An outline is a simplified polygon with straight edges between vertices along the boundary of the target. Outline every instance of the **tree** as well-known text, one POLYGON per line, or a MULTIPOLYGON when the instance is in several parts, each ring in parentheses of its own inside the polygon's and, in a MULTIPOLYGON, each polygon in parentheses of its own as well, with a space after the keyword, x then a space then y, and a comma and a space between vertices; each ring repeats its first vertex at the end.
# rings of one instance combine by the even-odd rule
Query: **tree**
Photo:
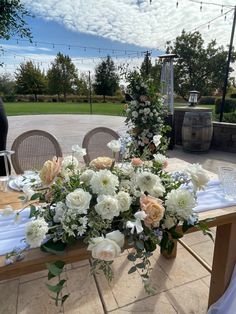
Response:
POLYGON ((10 100, 14 99, 15 93, 15 83, 12 78, 10 74, 6 73, 7 74, 2 74, 0 77, 0 94, 2 97, 3 95, 5 100, 10 100))
POLYGON ((119 85, 119 77, 116 71, 114 63, 110 56, 107 56, 107 60, 103 61, 96 67, 95 72, 95 78, 94 89, 96 94, 99 95, 103 95, 103 100, 105 103, 105 96, 113 96, 115 93, 119 85))
POLYGON ((78 95, 88 96, 89 94, 89 78, 87 74, 84 73, 83 72, 77 80, 76 83, 76 88, 75 93, 78 95))
POLYGON ((140 72, 142 76, 144 79, 148 79, 150 77, 152 66, 151 58, 150 57, 150 53, 147 51, 145 54, 144 59, 140 67, 140 72))
MULTIPOLYGON (((211 95, 216 90, 222 90, 223 86, 226 69, 227 57, 228 52, 224 50, 223 46, 217 47, 217 42, 213 40, 205 47, 201 34, 197 31, 193 33, 187 33, 183 30, 181 35, 176 38, 174 45, 168 42, 167 53, 174 53, 179 55, 174 67, 175 83, 175 91, 186 100, 190 90, 194 89, 199 91, 201 95, 211 95)), ((231 61, 234 62, 236 57, 234 52, 231 61)), ((230 72, 232 72, 233 68, 230 68, 230 72)))
POLYGON ((20 0, 1 0, 0 5, 0 38, 8 40, 11 37, 15 35, 19 35, 21 37, 26 37, 31 38, 31 34, 30 30, 27 26, 27 24, 24 19, 26 17, 31 15, 20 2, 20 0))
POLYGON ((70 57, 63 54, 59 52, 58 54, 47 73, 48 80, 48 84, 49 92, 52 94, 58 94, 58 98, 61 93, 64 97, 64 101, 66 101, 67 94, 72 93, 73 93, 76 87, 76 83, 78 79, 78 76, 77 71, 75 66, 72 62, 70 57))
POLYGON ((25 94, 33 94, 36 102, 37 100, 37 95, 41 94, 45 91, 46 87, 46 78, 44 74, 39 68, 34 65, 32 61, 29 61, 25 63, 21 63, 19 68, 17 69, 16 76, 16 89, 18 93, 25 94))

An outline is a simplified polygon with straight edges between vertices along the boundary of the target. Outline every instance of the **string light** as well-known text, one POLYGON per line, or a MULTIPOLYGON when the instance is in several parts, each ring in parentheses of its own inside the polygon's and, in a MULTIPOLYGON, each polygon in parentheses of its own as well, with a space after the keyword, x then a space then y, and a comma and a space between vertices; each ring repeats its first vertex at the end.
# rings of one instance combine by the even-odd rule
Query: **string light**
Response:
POLYGON ((176 4, 176 8, 178 8, 179 4, 177 0, 176 4))
POLYGON ((200 4, 200 12, 202 12, 202 1, 200 4))

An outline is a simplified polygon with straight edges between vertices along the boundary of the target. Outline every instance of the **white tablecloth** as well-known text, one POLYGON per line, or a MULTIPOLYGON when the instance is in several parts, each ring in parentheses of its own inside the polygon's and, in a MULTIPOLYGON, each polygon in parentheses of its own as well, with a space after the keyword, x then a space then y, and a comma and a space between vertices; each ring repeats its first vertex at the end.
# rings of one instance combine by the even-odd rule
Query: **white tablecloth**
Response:
POLYGON ((195 212, 202 212, 215 209, 228 207, 236 205, 236 199, 231 201, 225 199, 224 193, 220 183, 220 181, 213 180, 209 182, 204 190, 197 192, 197 198, 198 204, 194 209, 195 212))
POLYGON ((19 223, 18 224, 14 223, 14 219, 15 213, 9 216, 5 217, 1 215, 0 216, 0 255, 3 255, 11 251, 16 247, 20 248, 25 246, 23 242, 22 241, 24 238, 26 223, 31 220, 29 218, 30 210, 31 209, 27 208, 19 215, 21 215, 21 219, 19 223))

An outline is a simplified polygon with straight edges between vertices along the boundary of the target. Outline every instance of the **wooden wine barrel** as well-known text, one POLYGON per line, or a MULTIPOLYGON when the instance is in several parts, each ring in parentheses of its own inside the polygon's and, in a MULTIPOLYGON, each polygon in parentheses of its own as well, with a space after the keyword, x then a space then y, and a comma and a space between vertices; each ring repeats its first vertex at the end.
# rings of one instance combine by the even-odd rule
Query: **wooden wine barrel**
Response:
POLYGON ((209 150, 211 142, 213 130, 212 119, 212 112, 186 112, 184 118, 182 128, 182 143, 184 150, 196 152, 204 152, 209 150))

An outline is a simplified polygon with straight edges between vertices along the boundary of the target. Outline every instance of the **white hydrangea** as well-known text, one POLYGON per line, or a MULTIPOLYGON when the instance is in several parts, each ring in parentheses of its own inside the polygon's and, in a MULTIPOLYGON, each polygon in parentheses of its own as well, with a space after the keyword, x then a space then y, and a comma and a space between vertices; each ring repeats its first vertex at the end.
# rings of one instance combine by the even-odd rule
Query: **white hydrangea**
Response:
POLYGON ((163 225, 164 228, 169 229, 173 227, 176 223, 177 222, 176 218, 171 216, 167 215, 164 220, 163 225))
POLYGON ((129 210, 132 200, 132 199, 128 193, 123 191, 120 191, 117 195, 117 196, 119 211, 122 212, 129 210))
POLYGON ((91 187, 94 194, 95 193, 101 195, 106 195, 110 194, 111 195, 115 194, 116 188, 118 187, 119 183, 118 177, 115 175, 111 173, 112 172, 106 169, 105 169, 95 172, 90 182, 91 187))
POLYGON ((119 210, 119 206, 118 201, 115 197, 108 195, 99 195, 97 198, 97 203, 95 206, 95 210, 103 219, 107 219, 112 220, 115 216, 119 216, 120 211, 119 210))
POLYGON ((70 193, 66 196, 66 205, 70 208, 75 210, 79 213, 77 214, 87 214, 87 209, 89 208, 91 199, 92 197, 90 193, 80 188, 70 193))
POLYGON ((86 170, 81 174, 80 179, 81 181, 88 185, 89 183, 90 185, 90 181, 93 176, 95 172, 93 170, 89 169, 86 170))
POLYGON ((146 192, 144 191, 148 192, 153 189, 156 184, 160 182, 160 178, 156 175, 152 173, 147 171, 140 172, 142 173, 137 174, 136 181, 137 185, 140 189, 141 191, 146 192))
POLYGON ((134 173, 134 168, 131 163, 125 162, 123 163, 119 163, 115 164, 115 169, 119 170, 124 176, 129 176, 134 173))
POLYGON ((115 153, 119 152, 121 148, 121 142, 118 140, 114 140, 110 141, 107 145, 108 148, 110 149, 115 153))
POLYGON ((192 181, 195 188, 196 189, 202 189, 206 184, 209 180, 209 177, 207 173, 202 167, 200 164, 196 163, 188 166, 184 171, 190 176, 191 180, 192 181))
POLYGON ((176 215, 180 218, 184 219, 184 220, 188 219, 191 214, 192 216, 193 210, 193 209, 196 205, 196 201, 193 195, 189 190, 183 189, 176 189, 178 190, 173 190, 167 194, 166 200, 165 203, 167 210, 167 212, 169 212, 174 215, 176 215))
POLYGON ((28 223, 27 222, 25 233, 26 237, 26 241, 30 246, 32 248, 39 247, 44 239, 48 231, 48 225, 44 219, 45 218, 39 218, 36 220, 34 220, 28 223))

